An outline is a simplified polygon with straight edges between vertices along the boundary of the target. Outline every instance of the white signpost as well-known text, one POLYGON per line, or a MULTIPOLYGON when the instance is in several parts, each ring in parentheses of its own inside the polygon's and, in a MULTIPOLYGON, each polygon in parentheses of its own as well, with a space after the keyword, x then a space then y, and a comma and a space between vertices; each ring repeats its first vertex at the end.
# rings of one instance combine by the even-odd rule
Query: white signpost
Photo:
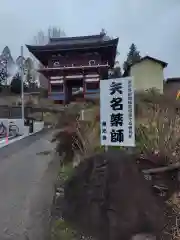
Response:
POLYGON ((101 123, 100 121, 101 127, 101 145, 106 146, 120 146, 131 147, 135 146, 135 139, 134 116, 134 98, 133 77, 124 77, 126 78, 109 79, 100 81, 100 109, 101 123))

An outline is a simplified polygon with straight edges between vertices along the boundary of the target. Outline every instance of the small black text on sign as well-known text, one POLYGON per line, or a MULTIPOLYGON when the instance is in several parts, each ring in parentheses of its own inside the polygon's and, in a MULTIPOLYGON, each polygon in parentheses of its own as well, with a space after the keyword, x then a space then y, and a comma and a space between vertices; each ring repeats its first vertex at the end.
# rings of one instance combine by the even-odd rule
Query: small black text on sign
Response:
POLYGON ((128 124, 129 134, 129 138, 133 137, 132 136, 132 90, 131 81, 128 81, 128 117, 129 121, 128 124))
POLYGON ((102 121, 102 140, 104 140, 104 142, 107 138, 106 133, 107 135, 107 131, 106 126, 107 126, 105 121, 102 121))

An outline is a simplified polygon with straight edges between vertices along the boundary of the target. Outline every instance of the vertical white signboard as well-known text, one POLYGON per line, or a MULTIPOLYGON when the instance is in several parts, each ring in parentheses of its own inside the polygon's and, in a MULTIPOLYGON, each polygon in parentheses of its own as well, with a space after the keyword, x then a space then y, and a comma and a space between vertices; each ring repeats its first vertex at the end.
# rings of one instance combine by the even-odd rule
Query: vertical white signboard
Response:
POLYGON ((125 78, 109 79, 100 81, 100 117, 101 117, 100 121, 101 127, 101 145, 108 146, 123 146, 130 147, 135 146, 135 139, 134 116, 134 100, 133 77, 127 77, 125 78))

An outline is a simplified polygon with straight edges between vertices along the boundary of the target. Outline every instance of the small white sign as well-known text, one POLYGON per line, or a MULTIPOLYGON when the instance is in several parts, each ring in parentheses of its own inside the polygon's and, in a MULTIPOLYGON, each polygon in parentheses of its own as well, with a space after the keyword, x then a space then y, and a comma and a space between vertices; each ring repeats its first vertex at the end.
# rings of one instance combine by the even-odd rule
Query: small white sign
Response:
POLYGON ((0 139, 4 139, 4 138, 8 137, 9 133, 9 124, 8 119, 0 119, 0 139))
POLYGON ((123 146, 130 147, 135 146, 135 140, 134 117, 134 98, 133 77, 127 77, 125 78, 109 79, 100 81, 100 109, 101 123, 100 121, 101 127, 101 145, 110 146, 123 146))

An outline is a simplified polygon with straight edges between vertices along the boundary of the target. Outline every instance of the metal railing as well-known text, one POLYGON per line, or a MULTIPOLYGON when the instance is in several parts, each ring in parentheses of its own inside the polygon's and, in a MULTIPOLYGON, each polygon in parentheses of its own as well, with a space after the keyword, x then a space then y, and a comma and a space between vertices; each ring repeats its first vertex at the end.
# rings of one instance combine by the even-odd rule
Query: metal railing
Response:
MULTIPOLYGON (((24 109, 24 114, 25 118, 29 118, 30 116, 32 119, 32 115, 36 113, 36 116, 38 113, 38 120, 43 120, 43 114, 47 112, 52 113, 60 113, 62 112, 67 108, 63 106, 59 107, 44 107, 26 106, 24 109)), ((23 118, 22 117, 22 111, 21 106, 14 106, 0 105, 0 118, 17 119, 23 118)))
MULTIPOLYGON (((0 108, 0 118, 17 119, 23 118, 22 117, 22 111, 21 106, 11 106, 1 105, 0 108)), ((29 115, 35 112, 35 111, 32 107, 25 107, 24 110, 24 114, 27 119, 29 115)), ((36 110, 36 112, 42 112, 42 109, 37 109, 39 110, 36 110)), ((43 114, 42 115, 43 117, 43 114)))

